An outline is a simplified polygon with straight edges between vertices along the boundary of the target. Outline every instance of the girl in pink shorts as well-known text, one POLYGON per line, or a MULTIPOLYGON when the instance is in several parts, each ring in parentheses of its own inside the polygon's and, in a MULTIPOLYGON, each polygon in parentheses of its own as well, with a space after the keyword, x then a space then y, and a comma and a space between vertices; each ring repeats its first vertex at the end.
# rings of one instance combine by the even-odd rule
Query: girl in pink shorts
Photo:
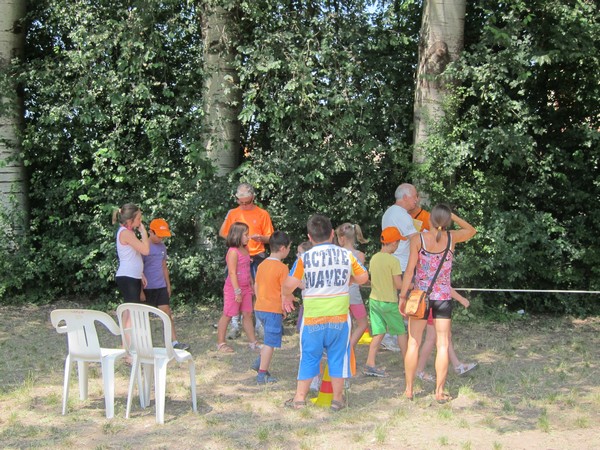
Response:
POLYGON ((234 349, 226 343, 225 338, 227 327, 232 317, 242 313, 242 325, 248 339, 250 348, 258 350, 259 346, 255 336, 252 314, 253 309, 252 302, 253 286, 250 268, 251 261, 247 246, 249 239, 249 228, 245 223, 235 222, 230 228, 226 240, 228 248, 226 258, 228 273, 224 286, 224 304, 223 313, 218 323, 217 334, 217 348, 220 353, 233 353, 234 349))
MULTIPOLYGON (((355 321, 354 329, 351 334, 350 341, 351 348, 354 348, 367 328, 368 324, 367 312, 361 295, 359 286, 355 284, 351 284, 349 289, 350 299, 350 312, 355 321)), ((344 223, 336 228, 335 233, 338 245, 351 251, 360 263, 364 266, 365 260, 365 254, 355 248, 357 241, 362 244, 369 242, 364 237, 361 229, 358 224, 344 223)))

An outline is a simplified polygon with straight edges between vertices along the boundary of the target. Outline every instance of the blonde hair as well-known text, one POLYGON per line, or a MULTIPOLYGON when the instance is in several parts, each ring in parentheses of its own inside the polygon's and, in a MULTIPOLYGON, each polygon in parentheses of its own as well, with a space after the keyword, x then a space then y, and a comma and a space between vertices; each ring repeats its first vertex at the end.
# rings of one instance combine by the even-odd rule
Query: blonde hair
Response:
POLYGON ((337 227, 335 231, 337 239, 343 237, 350 240, 354 245, 356 241, 363 244, 368 242, 368 240, 364 238, 361 228, 358 224, 344 223, 337 227))
POLYGON ((433 228, 437 230, 436 237, 436 242, 439 242, 443 231, 447 230, 451 223, 451 218, 452 212, 449 206, 445 204, 437 204, 432 210, 430 214, 430 222, 433 228))

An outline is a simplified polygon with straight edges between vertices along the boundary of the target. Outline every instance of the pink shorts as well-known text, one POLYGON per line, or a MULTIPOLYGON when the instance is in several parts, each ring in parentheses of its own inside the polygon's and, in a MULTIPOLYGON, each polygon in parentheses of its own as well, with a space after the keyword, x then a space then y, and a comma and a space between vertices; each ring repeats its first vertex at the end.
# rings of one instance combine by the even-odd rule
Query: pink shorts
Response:
POLYGON ((226 285, 224 288, 224 303, 223 314, 228 317, 232 317, 236 316, 241 312, 253 312, 252 295, 252 288, 250 287, 242 288, 242 301, 239 303, 235 301, 235 295, 232 288, 226 285))
POLYGON ((350 312, 354 319, 361 319, 367 316, 367 312, 365 307, 362 303, 360 304, 355 304, 357 305, 351 304, 350 307, 350 312))

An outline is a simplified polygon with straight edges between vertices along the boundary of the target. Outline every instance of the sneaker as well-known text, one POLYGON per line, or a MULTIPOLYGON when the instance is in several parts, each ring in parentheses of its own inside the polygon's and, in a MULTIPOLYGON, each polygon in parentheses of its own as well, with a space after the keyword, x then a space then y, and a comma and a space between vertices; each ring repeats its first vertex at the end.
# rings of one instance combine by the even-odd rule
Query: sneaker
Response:
POLYGON ((257 384, 261 384, 274 383, 278 381, 275 377, 272 377, 268 371, 266 372, 259 372, 257 375, 257 379, 256 377, 257 384))
POLYGON ((389 335, 386 334, 384 338, 381 343, 381 346, 387 350, 395 352, 400 352, 401 350, 399 346, 398 347, 397 337, 389 335))
POLYGON ((387 377, 387 373, 386 375, 385 369, 381 369, 371 366, 365 365, 364 370, 363 368, 363 373, 365 376, 380 377, 382 378, 387 377))
POLYGON ((455 372, 459 375, 463 375, 477 367, 477 363, 461 364, 455 368, 455 372))
POLYGON ((235 339, 241 335, 241 331, 239 327, 237 327, 231 326, 229 329, 226 337, 231 340, 235 339))
POLYGON ((190 349, 190 345, 176 341, 174 341, 172 345, 174 349, 183 350, 187 351, 190 349))

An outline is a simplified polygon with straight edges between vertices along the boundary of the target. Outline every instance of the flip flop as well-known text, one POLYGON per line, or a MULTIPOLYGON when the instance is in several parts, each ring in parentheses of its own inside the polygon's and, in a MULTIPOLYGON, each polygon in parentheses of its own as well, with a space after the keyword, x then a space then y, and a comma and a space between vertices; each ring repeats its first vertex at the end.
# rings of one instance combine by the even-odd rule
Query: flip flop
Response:
POLYGON ((294 401, 294 398, 289 398, 291 399, 286 400, 284 404, 285 407, 288 408, 296 410, 305 408, 307 405, 306 401, 294 401))
POLYGON ((418 378, 423 381, 432 382, 436 381, 435 380, 434 378, 431 374, 424 372, 417 372, 417 378, 418 378))

